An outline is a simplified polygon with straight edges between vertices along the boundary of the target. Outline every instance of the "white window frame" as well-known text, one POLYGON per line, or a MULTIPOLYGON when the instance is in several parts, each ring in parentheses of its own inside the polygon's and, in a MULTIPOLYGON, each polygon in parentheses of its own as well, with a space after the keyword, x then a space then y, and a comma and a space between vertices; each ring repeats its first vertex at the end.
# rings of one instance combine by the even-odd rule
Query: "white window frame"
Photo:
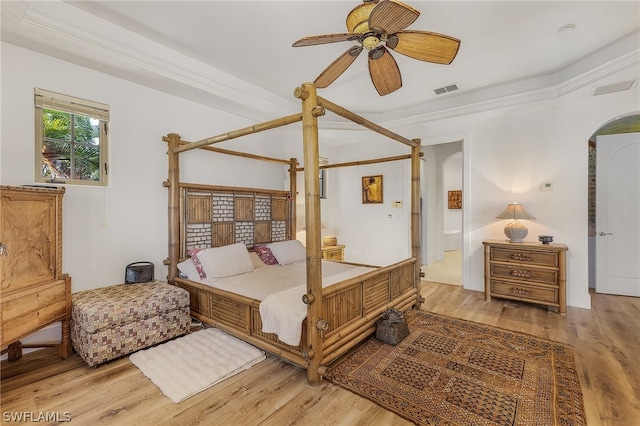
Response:
POLYGON ((70 96, 41 89, 34 88, 35 108, 35 182, 50 183, 59 183, 96 186, 107 186, 108 182, 108 137, 110 110, 109 105, 70 96), (100 141, 99 148, 99 180, 74 179, 64 178, 49 178, 42 176, 43 162, 44 131, 43 122, 43 109, 50 109, 91 118, 99 120, 100 141))

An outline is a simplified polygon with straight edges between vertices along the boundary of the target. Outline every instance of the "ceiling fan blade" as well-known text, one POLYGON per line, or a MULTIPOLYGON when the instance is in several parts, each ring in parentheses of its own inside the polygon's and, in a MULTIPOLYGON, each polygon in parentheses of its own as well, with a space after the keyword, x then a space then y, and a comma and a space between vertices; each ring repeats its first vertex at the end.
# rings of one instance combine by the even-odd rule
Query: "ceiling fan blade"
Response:
POLYGON ((412 58, 429 62, 441 64, 450 64, 456 56, 460 45, 460 40, 443 34, 424 31, 404 31, 389 36, 387 41, 386 46, 397 52, 412 58))
POLYGON ((361 46, 353 46, 334 61, 318 76, 314 82, 317 88, 326 88, 334 81, 352 64, 363 49, 361 46))
POLYGON ((405 4, 395 0, 383 0, 378 3, 369 16, 369 28, 382 31, 386 34, 392 34, 404 29, 416 20, 420 12, 405 4))
POLYGON ((384 46, 379 46, 375 49, 370 51, 368 60, 370 77, 374 85, 380 96, 384 96, 402 87, 402 80, 399 68, 395 60, 389 52, 384 46))
POLYGON ((352 40, 350 39, 356 40, 359 36, 349 33, 343 33, 341 34, 332 34, 312 36, 305 37, 293 43, 292 47, 310 46, 315 45, 325 44, 345 41, 352 40))

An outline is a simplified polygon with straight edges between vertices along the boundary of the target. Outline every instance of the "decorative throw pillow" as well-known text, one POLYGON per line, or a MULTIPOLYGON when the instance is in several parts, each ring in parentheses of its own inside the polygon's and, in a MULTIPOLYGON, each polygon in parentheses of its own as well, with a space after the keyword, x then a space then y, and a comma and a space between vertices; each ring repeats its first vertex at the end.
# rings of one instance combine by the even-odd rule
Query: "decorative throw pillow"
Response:
POLYGON ((186 260, 177 264, 177 266, 181 276, 190 280, 197 280, 199 276, 199 272, 197 270, 193 259, 190 258, 186 260))
POLYGON ((277 260, 274 256, 271 250, 265 245, 261 245, 263 246, 259 246, 255 247, 255 252, 266 265, 274 265, 279 264, 277 260))
POLYGON ((227 277, 253 271, 254 270, 253 263, 245 244, 241 243, 237 243, 221 247, 209 248, 198 253, 198 256, 206 274, 207 278, 218 278, 227 277))
POLYGON ((289 240, 285 241, 282 241, 269 244, 268 247, 271 251, 279 264, 284 265, 304 260, 306 260, 306 249, 302 243, 298 240, 289 240))
POLYGON ((192 259, 196 269, 201 280, 206 278, 206 274, 204 269, 198 256, 198 253, 202 252, 204 250, 200 248, 193 248, 195 249, 188 250, 187 253, 192 259))

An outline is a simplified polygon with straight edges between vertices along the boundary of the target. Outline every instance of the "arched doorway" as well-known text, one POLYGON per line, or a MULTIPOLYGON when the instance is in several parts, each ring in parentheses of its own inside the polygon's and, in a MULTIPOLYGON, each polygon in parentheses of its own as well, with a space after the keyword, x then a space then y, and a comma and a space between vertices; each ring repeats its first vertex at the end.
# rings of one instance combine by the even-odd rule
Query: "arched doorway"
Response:
POLYGON ((640 116, 637 112, 610 120, 599 128, 589 140, 589 227, 588 231, 589 247, 589 287, 601 293, 640 296, 640 267, 637 261, 640 255, 640 173, 640 116))

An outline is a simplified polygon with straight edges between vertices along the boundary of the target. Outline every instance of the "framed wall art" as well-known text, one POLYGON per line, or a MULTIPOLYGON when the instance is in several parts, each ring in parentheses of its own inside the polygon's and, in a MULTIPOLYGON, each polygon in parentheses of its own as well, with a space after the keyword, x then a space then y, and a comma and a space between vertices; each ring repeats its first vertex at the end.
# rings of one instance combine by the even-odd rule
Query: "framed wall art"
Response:
POLYGON ((461 209, 462 207, 462 190, 451 190, 453 191, 448 191, 448 208, 451 209, 461 209))
POLYGON ((383 175, 377 175, 375 176, 366 176, 362 177, 362 204, 383 203, 383 175))

